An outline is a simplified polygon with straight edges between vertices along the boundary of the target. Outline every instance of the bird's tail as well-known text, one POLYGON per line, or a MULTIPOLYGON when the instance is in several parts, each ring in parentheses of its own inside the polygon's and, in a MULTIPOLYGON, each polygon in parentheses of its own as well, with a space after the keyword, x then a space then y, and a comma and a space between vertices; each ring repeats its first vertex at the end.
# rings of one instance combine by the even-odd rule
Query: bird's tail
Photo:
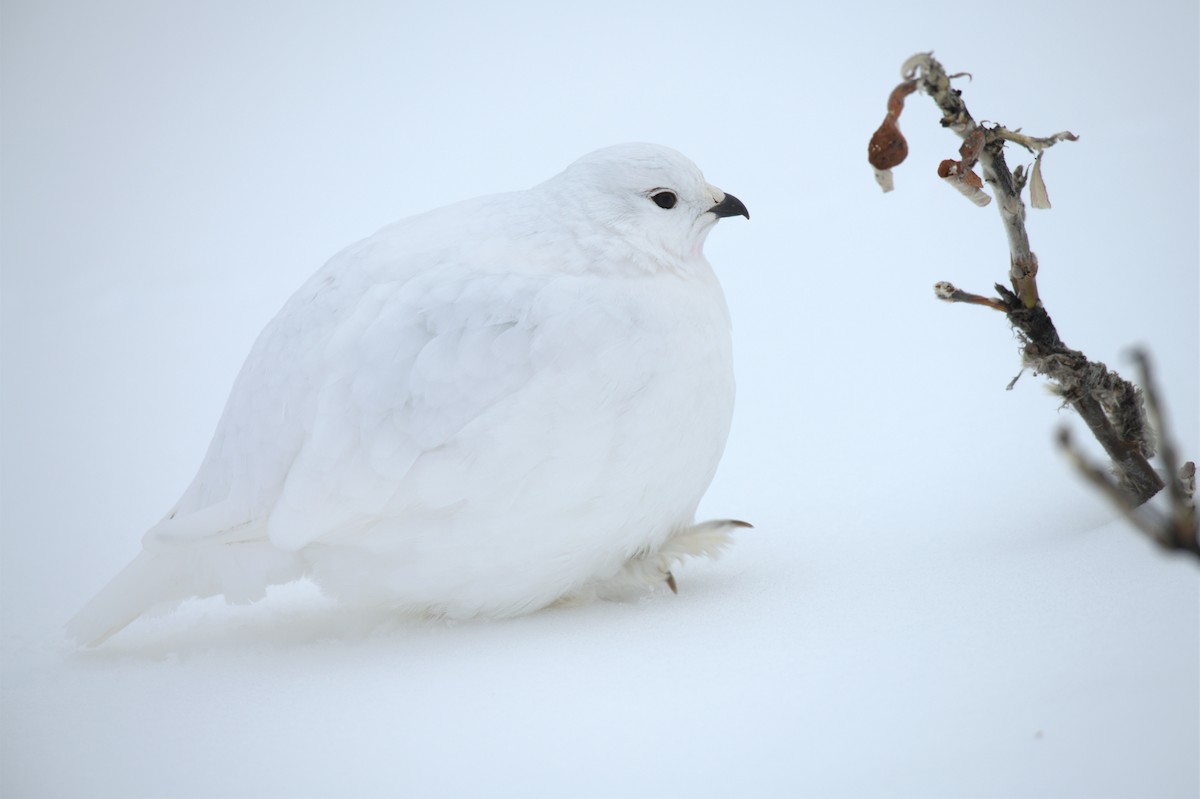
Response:
POLYGON ((66 633, 80 643, 90 647, 99 645, 148 611, 164 606, 168 608, 186 599, 223 594, 229 602, 248 603, 264 597, 267 586, 289 582, 300 578, 306 569, 297 554, 276 549, 265 542, 244 542, 230 544, 189 546, 154 552, 142 551, 66 624, 66 633))

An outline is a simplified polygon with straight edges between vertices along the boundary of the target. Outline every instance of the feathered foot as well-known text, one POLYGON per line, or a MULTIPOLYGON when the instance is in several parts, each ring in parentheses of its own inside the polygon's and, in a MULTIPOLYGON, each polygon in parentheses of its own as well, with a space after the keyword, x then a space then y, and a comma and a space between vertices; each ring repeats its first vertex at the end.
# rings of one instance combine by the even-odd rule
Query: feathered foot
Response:
POLYGON ((678 585, 671 569, 689 558, 705 557, 716 559, 731 545, 733 532, 740 528, 752 528, 752 524, 737 520, 711 520, 682 529, 671 536, 656 550, 640 553, 629 559, 617 575, 595 586, 596 594, 604 598, 617 598, 633 589, 643 589, 665 583, 673 593, 678 593, 678 585))

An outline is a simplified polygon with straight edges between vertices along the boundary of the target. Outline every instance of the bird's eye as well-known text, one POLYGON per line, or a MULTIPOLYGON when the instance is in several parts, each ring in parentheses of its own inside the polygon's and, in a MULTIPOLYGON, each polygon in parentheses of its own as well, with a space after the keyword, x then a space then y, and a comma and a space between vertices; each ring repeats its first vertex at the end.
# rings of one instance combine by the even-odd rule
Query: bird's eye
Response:
POLYGON ((668 191, 659 191, 650 197, 659 207, 666 209, 671 209, 676 205, 677 199, 676 195, 672 192, 668 191))

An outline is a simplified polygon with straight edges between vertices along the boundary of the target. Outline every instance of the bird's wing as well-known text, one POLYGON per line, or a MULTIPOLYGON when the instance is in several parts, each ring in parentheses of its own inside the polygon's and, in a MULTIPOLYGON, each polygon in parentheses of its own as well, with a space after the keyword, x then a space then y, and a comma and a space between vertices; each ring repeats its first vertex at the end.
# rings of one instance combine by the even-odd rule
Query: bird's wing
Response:
POLYGON ((210 444, 195 478, 166 516, 146 533, 142 542, 148 550, 163 550, 179 545, 266 539, 266 522, 292 464, 304 443, 307 427, 315 409, 314 382, 318 379, 322 352, 347 311, 353 311, 361 290, 350 281, 337 279, 354 254, 343 254, 328 264, 293 295, 257 338, 235 381, 210 444))
MULTIPOLYGON (((288 549, 350 533, 384 515, 451 509, 458 501, 518 480, 522 470, 547 469, 565 438, 554 433, 547 406, 527 406, 553 393, 568 418, 579 401, 598 402, 639 375, 627 354, 605 341, 628 327, 623 319, 613 319, 590 277, 564 275, 560 266, 572 246, 569 236, 546 234, 542 215, 522 211, 520 194, 464 203, 397 223, 339 254, 297 291, 257 340, 241 371, 198 475, 166 519, 146 533, 143 544, 152 551, 182 544, 263 540, 288 549), (522 405, 524 426, 508 425, 514 407, 522 405), (483 469, 472 465, 481 453, 499 453, 483 469), (519 463, 500 465, 496 459, 513 455, 519 463)), ((596 456, 608 446, 605 431, 595 430, 596 456)), ((581 444, 576 437, 570 445, 574 458, 581 444)))
POLYGON ((146 535, 150 550, 181 543, 222 542, 268 538, 278 546, 291 550, 376 517, 398 495, 413 488, 405 480, 416 460, 442 447, 467 425, 531 379, 536 322, 529 312, 548 277, 475 273, 447 264, 399 279, 377 282, 340 296, 335 284, 298 292, 260 338, 240 374, 204 465, 178 507, 146 535))
MULTIPOLYGON (((456 278, 432 269, 404 283, 377 284, 364 294, 355 311, 338 325, 323 354, 314 412, 301 448, 288 473, 267 527, 271 541, 284 549, 296 549, 321 538, 342 533, 378 518, 389 505, 405 501, 404 493, 416 491, 409 478, 415 462, 449 443, 464 427, 528 383, 533 369, 535 325, 527 310, 545 280, 507 275, 463 275, 456 278)), ((409 497, 408 504, 420 504, 420 497, 409 497)))

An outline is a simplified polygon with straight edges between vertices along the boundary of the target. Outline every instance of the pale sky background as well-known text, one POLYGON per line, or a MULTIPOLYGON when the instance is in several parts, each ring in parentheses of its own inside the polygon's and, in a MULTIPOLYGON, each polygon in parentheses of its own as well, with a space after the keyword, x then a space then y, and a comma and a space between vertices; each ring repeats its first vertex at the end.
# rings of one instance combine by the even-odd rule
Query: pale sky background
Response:
POLYGON ((1184 456, 1200 457, 1199 20, 1196 2, 964 4, 802 3, 21 2, 0 2, 0 533, 3 660, 0 702, 0 794, 7 796, 1180 796, 1200 795, 1200 577, 1195 563, 1160 554, 1078 483, 1051 441, 1058 423, 1082 429, 1031 374, 1003 390, 1020 368, 1015 340, 999 313, 936 302, 930 287, 940 279, 983 294, 1007 274, 1007 247, 995 208, 978 209, 939 182, 933 170, 960 146, 926 96, 911 96, 901 122, 911 148, 890 195, 878 191, 865 152, 907 56, 929 48, 954 73, 974 116, 1043 135, 1070 128, 1081 140, 1052 148, 1042 164, 1054 210, 1029 212, 1042 296, 1066 343, 1127 374, 1131 344, 1151 349, 1184 456), (730 446, 700 515, 755 522, 723 561, 683 570, 680 596, 558 610, 511 622, 431 626, 348 615, 305 586, 285 587, 249 609, 195 602, 171 617, 139 623, 96 653, 78 653, 61 638, 60 625, 137 551, 140 538, 190 481, 248 346, 289 294, 333 253, 395 219, 460 199, 537 184, 596 147, 635 139, 675 146, 748 206, 753 219, 722 221, 706 246, 734 315, 739 397, 730 446))

